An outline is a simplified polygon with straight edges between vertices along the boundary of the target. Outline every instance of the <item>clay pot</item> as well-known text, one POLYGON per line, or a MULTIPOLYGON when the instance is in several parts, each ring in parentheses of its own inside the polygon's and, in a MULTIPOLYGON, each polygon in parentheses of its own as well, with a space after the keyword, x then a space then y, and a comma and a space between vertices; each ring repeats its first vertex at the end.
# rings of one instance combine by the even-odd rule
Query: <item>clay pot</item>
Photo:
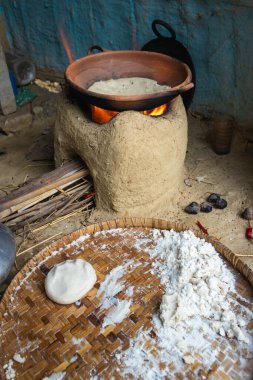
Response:
POLYGON ((116 111, 133 110, 143 111, 151 109, 167 103, 179 95, 193 88, 192 77, 191 71, 187 65, 171 57, 154 52, 144 51, 107 51, 96 45, 90 48, 90 53, 95 49, 103 51, 98 54, 90 54, 73 62, 68 67, 65 74, 68 83, 77 96, 85 102, 99 107, 104 109, 116 111), (142 77, 152 79, 163 85, 172 86, 165 91, 149 94, 124 96, 103 94, 87 90, 94 82, 102 80, 124 78, 129 77, 142 77))
POLYGON ((213 130, 212 131, 212 146, 215 153, 221 155, 230 153, 234 132, 234 121, 232 117, 228 115, 216 115, 212 121, 213 130))

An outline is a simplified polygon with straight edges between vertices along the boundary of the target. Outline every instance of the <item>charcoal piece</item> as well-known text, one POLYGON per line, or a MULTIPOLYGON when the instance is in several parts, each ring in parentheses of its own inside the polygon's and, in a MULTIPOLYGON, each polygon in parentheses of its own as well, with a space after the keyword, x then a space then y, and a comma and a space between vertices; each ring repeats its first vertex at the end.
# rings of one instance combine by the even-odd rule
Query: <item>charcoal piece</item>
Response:
POLYGON ((185 209, 186 212, 190 214, 198 214, 200 210, 200 206, 197 202, 193 202, 189 204, 185 209))
POLYGON ((207 202, 214 203, 220 199, 220 195, 216 193, 213 193, 209 195, 207 199, 207 202))
POLYGON ((200 205, 200 210, 203 212, 207 213, 211 212, 213 208, 212 205, 207 202, 202 202, 200 205))
POLYGON ((243 216, 241 217, 247 220, 253 220, 253 207, 248 207, 250 208, 246 208, 243 212, 241 216, 243 216))
POLYGON ((215 208, 222 209, 226 208, 227 206, 227 201, 224 199, 221 199, 217 200, 214 204, 215 208))

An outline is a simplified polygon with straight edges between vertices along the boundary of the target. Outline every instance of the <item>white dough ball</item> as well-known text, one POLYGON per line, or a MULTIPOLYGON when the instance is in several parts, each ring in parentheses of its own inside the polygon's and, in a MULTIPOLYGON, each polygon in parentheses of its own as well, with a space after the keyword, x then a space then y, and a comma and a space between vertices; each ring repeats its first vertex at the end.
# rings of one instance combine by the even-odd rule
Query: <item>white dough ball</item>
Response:
POLYGON ((97 279, 96 273, 92 265, 85 261, 81 259, 77 259, 75 260, 67 260, 61 263, 54 266, 50 271, 47 276, 45 280, 45 290, 48 297, 53 301, 59 304, 70 304, 75 302, 82 298, 91 289, 92 289, 97 279))

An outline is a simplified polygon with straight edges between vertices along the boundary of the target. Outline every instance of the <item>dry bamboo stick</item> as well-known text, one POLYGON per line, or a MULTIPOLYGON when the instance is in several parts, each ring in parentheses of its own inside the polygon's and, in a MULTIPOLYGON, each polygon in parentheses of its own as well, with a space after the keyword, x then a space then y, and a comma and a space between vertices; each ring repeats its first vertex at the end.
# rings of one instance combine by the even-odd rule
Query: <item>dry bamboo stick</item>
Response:
POLYGON ((36 189, 41 187, 49 183, 51 183, 61 178, 67 174, 72 173, 79 170, 84 168, 84 164, 79 161, 73 161, 69 163, 68 163, 63 166, 52 171, 46 173, 41 176, 41 177, 34 179, 28 184, 24 186, 14 186, 13 184, 8 186, 17 187, 17 189, 12 192, 5 197, 4 202, 9 202, 9 201, 14 199, 16 200, 20 197, 22 197, 24 193, 30 193, 36 189))
MULTIPOLYGON (((89 204, 85 206, 87 207, 82 207, 79 209, 75 210, 75 211, 65 215, 66 216, 60 217, 58 218, 53 221, 43 225, 31 231, 35 233, 40 231, 48 227, 58 223, 71 217, 76 215, 76 216, 82 213, 89 205, 89 204)), ((92 203, 93 202, 89 203, 92 204, 92 203)))
POLYGON ((72 194, 79 190, 79 189, 88 188, 91 184, 92 183, 84 179, 84 181, 83 181, 77 185, 76 186, 74 182, 70 187, 66 188, 65 189, 65 190, 67 194, 72 194))
POLYGON ((79 198, 85 194, 86 194, 87 191, 86 190, 84 191, 80 191, 73 197, 60 209, 55 213, 55 216, 57 216, 61 215, 63 211, 67 208, 68 208, 68 206, 72 204, 79 198))
POLYGON ((28 209, 44 200, 57 193, 59 191, 56 189, 50 191, 40 195, 40 196, 34 198, 33 201, 30 200, 18 205, 16 206, 18 207, 22 207, 15 210, 18 212, 22 212, 28 209), (22 206, 23 205, 23 208, 22 206))
POLYGON ((85 179, 83 178, 79 179, 83 181, 82 182, 72 187, 71 190, 73 190, 78 187, 81 186, 83 186, 83 184, 89 182, 85 179))
POLYGON ((40 202, 58 192, 56 191, 58 190, 52 190, 49 192, 47 192, 37 197, 31 202, 31 199, 16 205, 2 212, 0 212, 0 219, 1 217, 3 218, 12 214, 15 212, 22 212, 39 203, 40 202))
POLYGON ((25 206, 20 209, 22 211, 45 199, 46 199, 51 196, 60 192, 66 197, 66 193, 63 189, 66 187, 71 185, 72 184, 77 182, 79 180, 78 179, 74 180, 61 186, 44 193, 39 196, 33 199, 35 200, 31 203, 26 204, 25 206))
POLYGON ((80 190, 81 189, 86 189, 88 191, 92 185, 92 183, 88 181, 82 183, 78 186, 69 187, 69 188, 65 190, 68 194, 73 194, 80 190))
POLYGON ((29 217, 25 218, 19 223, 17 223, 17 227, 19 228, 26 224, 27 223, 33 223, 47 216, 54 211, 63 206, 64 206, 67 200, 66 198, 64 199, 62 199, 57 205, 55 204, 54 203, 48 206, 42 207, 39 211, 38 209, 35 215, 34 213, 29 217))
POLYGON ((22 240, 18 248, 16 255, 20 252, 21 248, 25 242, 27 240, 25 235, 25 231, 24 230, 22 236, 23 234, 22 239, 22 240))
MULTIPOLYGON (((61 213, 56 215, 56 214, 59 210, 59 208, 58 208, 54 210, 44 218, 46 219, 44 220, 49 221, 54 220, 54 219, 57 215, 59 216, 63 215, 61 213)), ((78 201, 73 202, 75 203, 75 208, 78 208, 79 204, 80 205, 78 201)), ((67 211, 65 208, 66 212, 69 212, 67 207, 67 211)))
MULTIPOLYGON (((80 202, 76 201, 74 204, 70 204, 67 209, 63 210, 59 215, 56 216, 60 217, 63 216, 79 208, 81 207, 79 206, 87 205, 85 204, 89 203, 90 199, 86 199, 80 202)), ((56 215, 55 214, 54 211, 47 220, 50 222, 50 217, 52 221, 53 220, 54 220, 56 215)))
MULTIPOLYGON (((49 225, 54 222, 55 218, 51 216, 55 213, 53 213, 49 216, 49 220, 47 217, 48 222, 46 224, 46 219, 40 222, 39 220, 31 221, 30 219, 26 219, 24 222, 16 224, 14 228, 10 227, 11 229, 17 233, 17 231, 28 226, 32 223, 36 226, 40 226, 49 225)), ((90 201, 90 197, 89 199, 87 199, 82 203, 82 207, 80 209, 80 202, 77 203, 70 208, 66 209, 63 215, 59 216, 59 222, 61 217, 65 218, 65 215, 75 214, 81 211, 78 210, 83 210, 87 209, 87 212, 90 205, 92 205, 92 202, 87 203, 85 202, 90 201)), ((30 231, 33 232, 33 230, 30 231)))
POLYGON ((38 197, 43 194, 52 190, 58 187, 65 187, 73 181, 85 176, 89 173, 87 169, 82 169, 69 176, 66 176, 57 180, 56 181, 42 186, 29 193, 24 194, 16 199, 13 199, 9 201, 3 202, 0 205, 0 218, 7 216, 14 211, 21 208, 20 204, 28 205, 32 197, 38 197))
POLYGON ((16 256, 17 257, 23 254, 36 247, 50 240, 51 240, 57 236, 63 233, 61 232, 60 232, 56 234, 36 244, 28 248, 23 251, 18 253, 16 256))
POLYGON ((34 213, 41 209, 42 205, 49 205, 52 203, 57 203, 64 198, 65 200, 65 196, 61 194, 57 195, 55 195, 55 197, 49 199, 42 202, 37 203, 29 208, 29 209, 22 210, 18 210, 14 213, 7 217, 2 220, 5 223, 9 221, 14 219, 19 218, 19 216, 27 215, 27 216, 32 214, 33 213, 34 213))
MULTIPOLYGON (((81 188, 86 190, 87 192, 92 184, 87 181, 73 187, 71 187, 65 190, 64 191, 68 198, 71 195, 75 194, 81 188)), ((49 202, 53 202, 54 200, 66 198, 67 197, 63 194, 54 194, 49 198, 51 199, 46 200, 46 197, 43 203, 49 202)), ((75 183, 77 181, 74 181, 69 184, 66 184, 66 187, 75 183)), ((37 205, 38 208, 40 203, 38 204, 37 205)), ((65 189, 65 186, 64 187, 65 189)))
MULTIPOLYGON (((31 223, 47 215, 53 211, 54 209, 55 211, 56 206, 57 205, 53 204, 52 205, 41 208, 41 210, 37 210, 36 213, 32 212, 31 215, 28 216, 27 214, 20 216, 20 218, 13 219, 5 224, 8 226, 11 226, 16 224, 16 229, 20 228, 21 227, 27 223, 31 223)), ((63 199, 59 204, 58 207, 60 207, 66 203, 66 200, 63 199)))
POLYGON ((65 195, 61 194, 56 195, 48 200, 43 201, 45 202, 38 203, 32 206, 28 209, 22 210, 24 211, 19 210, 13 214, 10 215, 10 216, 3 219, 4 220, 2 221, 8 225, 22 221, 22 220, 31 216, 35 213, 39 213, 44 209, 54 203, 56 211, 61 207, 64 206, 64 203, 68 202, 69 196, 75 194, 73 195, 77 194, 77 197, 82 195, 83 194, 84 194, 90 190, 91 184, 87 183, 87 185, 83 185, 83 187, 81 190, 80 188, 75 186, 75 188, 72 192, 72 189, 67 190, 68 198, 65 197, 65 195))
MULTIPOLYGON (((81 197, 81 196, 85 194, 90 190, 91 186, 91 184, 90 183, 88 187, 87 185, 84 189, 74 189, 76 190, 72 193, 76 194, 77 192, 77 195, 72 200, 72 197, 70 201, 66 200, 66 202, 72 204, 73 202, 77 204, 77 207, 79 203, 80 204, 78 200, 77 201, 75 200, 81 197)), ((61 210, 65 209, 65 205, 63 205, 63 208, 57 207, 56 206, 55 210, 48 215, 46 216, 46 220, 50 219, 53 215, 54 217, 57 212, 58 214, 58 211, 63 211, 61 210)), ((68 210, 68 205, 67 208, 68 210)), ((61 212, 60 213, 61 215, 61 212)))
MULTIPOLYGON (((73 189, 77 188, 81 186, 83 186, 89 184, 89 183, 86 179, 82 178, 81 178, 62 186, 68 188, 66 187, 72 186, 70 185, 76 182, 80 182, 77 185, 73 186, 68 189, 66 189, 66 192, 70 193, 68 194, 73 194, 71 193, 75 191, 73 189)), ((16 210, 19 212, 23 212, 23 210, 21 208, 20 210, 16 210)), ((23 186, 25 187, 21 187, 26 189, 29 186, 23 186)), ((50 195, 52 194, 48 193, 48 197, 52 196, 50 195)), ((62 196, 59 194, 55 196, 62 196)), ((28 207, 24 207, 25 210, 28 207)), ((6 199, 6 198, 7 197, 3 198, 6 199)), ((1 206, 1 201, 0 204, 1 206)), ((54 195, 53 193, 52 195, 54 195)), ((38 198, 37 200, 39 200, 38 198)), ((11 217, 12 219, 12 216, 11 217)))
MULTIPOLYGON (((60 212, 67 207, 68 207, 68 204, 71 204, 76 201, 75 200, 79 198, 83 195, 90 191, 91 185, 90 183, 89 186, 85 186, 85 188, 81 189, 80 188, 76 189, 72 192, 69 192, 67 193, 75 196, 69 200, 69 196, 66 200, 65 204, 61 204, 61 207, 58 207, 58 202, 55 209, 50 216, 51 216, 57 212, 60 211, 60 212), (62 207, 64 208, 61 208, 62 207)), ((54 199, 55 198, 51 199, 54 200, 54 199)), ((48 216, 47 217, 48 219, 48 216)))
MULTIPOLYGON (((35 202, 31 203, 31 197, 33 196, 37 196, 37 198, 36 202, 37 202, 50 196, 50 191, 57 192, 57 190, 55 190, 55 186, 61 186, 65 187, 76 181, 78 179, 83 176, 86 176, 89 172, 85 169, 83 169, 78 172, 73 174, 72 176, 68 176, 67 179, 63 179, 63 178, 56 182, 52 184, 48 185, 44 187, 44 191, 43 193, 43 188, 41 188, 35 191, 34 194, 25 194, 22 203, 16 203, 6 209, 4 209, 4 204, 1 205, 0 218, 1 219, 7 216, 16 211, 21 209, 25 206, 30 205, 28 204, 33 205, 34 203, 35 202), (39 192, 39 194, 35 193, 39 192), (69 180, 68 182, 66 181, 69 180)), ((15 202, 15 199, 10 202, 15 202)))
POLYGON ((66 192, 65 193, 65 189, 64 191, 63 188, 58 187, 55 189, 61 193, 66 197, 68 196, 66 192))
POLYGON ((22 220, 26 219, 31 216, 35 214, 34 213, 38 211, 39 210, 33 210, 31 211, 27 210, 29 211, 19 214, 15 213, 15 215, 13 215, 13 213, 11 218, 7 218, 2 221, 8 226, 10 226, 17 223, 22 221, 22 220))

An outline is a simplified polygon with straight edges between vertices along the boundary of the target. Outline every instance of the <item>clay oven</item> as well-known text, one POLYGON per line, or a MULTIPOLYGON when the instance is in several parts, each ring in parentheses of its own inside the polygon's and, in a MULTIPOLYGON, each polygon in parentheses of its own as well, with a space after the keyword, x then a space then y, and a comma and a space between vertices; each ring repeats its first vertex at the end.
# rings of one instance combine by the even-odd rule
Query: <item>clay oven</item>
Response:
POLYGON ((78 156, 82 158, 89 169, 94 182, 96 197, 96 209, 95 213, 114 214, 118 216, 150 216, 170 202, 173 202, 173 195, 178 192, 182 181, 187 142, 187 119, 185 109, 180 95, 169 105, 167 114, 157 117, 149 116, 137 111, 124 111, 112 118, 108 123, 101 125, 92 121, 81 109, 78 104, 69 101, 64 94, 59 103, 55 131, 55 159, 57 167, 65 161, 78 156))

